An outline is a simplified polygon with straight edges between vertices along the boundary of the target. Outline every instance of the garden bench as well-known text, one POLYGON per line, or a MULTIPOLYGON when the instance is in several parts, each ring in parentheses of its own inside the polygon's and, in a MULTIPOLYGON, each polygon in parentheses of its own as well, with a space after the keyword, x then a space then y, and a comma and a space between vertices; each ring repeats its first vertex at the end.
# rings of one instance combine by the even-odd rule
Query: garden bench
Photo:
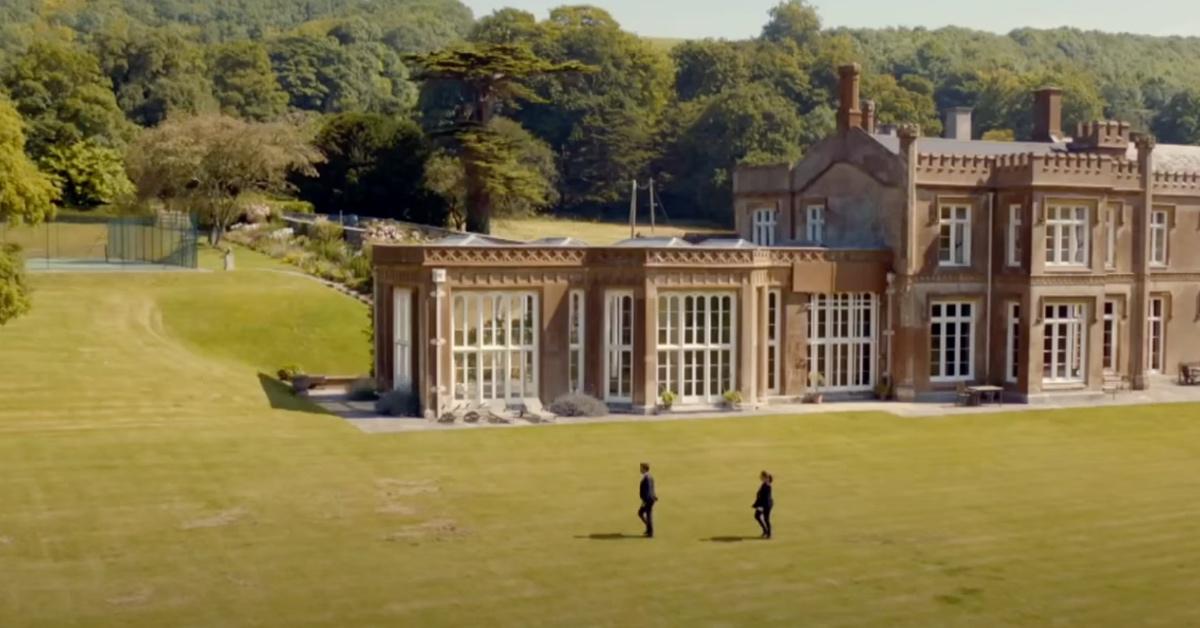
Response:
POLYGON ((1104 375, 1101 389, 1103 393, 1112 395, 1114 401, 1119 392, 1129 389, 1129 383, 1127 377, 1117 374, 1109 373, 1104 375))
POLYGON ((295 375, 291 380, 293 391, 297 394, 306 394, 310 391, 316 389, 336 387, 348 387, 361 378, 360 376, 326 375, 305 375, 295 375))

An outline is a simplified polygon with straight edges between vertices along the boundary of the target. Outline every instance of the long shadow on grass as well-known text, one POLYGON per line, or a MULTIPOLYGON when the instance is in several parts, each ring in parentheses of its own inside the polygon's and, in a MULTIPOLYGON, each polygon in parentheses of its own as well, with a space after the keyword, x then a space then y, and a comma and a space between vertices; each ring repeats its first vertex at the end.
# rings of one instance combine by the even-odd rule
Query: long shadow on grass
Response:
POLYGON ((574 537, 578 539, 599 540, 627 540, 640 539, 645 538, 641 535, 637 535, 620 533, 592 533, 587 535, 581 535, 574 537))
POLYGON ((326 411, 316 404, 295 395, 290 387, 271 376, 260 372, 258 378, 264 393, 272 408, 282 410, 327 415, 326 411))
POLYGON ((734 543, 746 541, 766 540, 759 536, 716 536, 712 537, 699 539, 704 542, 723 543, 734 543))

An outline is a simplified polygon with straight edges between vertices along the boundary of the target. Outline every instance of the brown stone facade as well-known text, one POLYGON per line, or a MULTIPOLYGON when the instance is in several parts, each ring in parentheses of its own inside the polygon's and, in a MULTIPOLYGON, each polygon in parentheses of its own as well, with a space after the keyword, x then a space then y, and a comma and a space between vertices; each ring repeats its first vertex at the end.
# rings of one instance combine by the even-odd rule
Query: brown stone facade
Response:
MULTIPOLYGON (((917 128, 902 127, 877 135, 856 124, 857 92, 847 86, 841 119, 850 123, 813 147, 798 164, 739 169, 734 178, 737 229, 743 237, 762 241, 763 212, 774 212, 780 227, 772 244, 818 244, 828 247, 876 245, 894 252, 892 361, 887 372, 902 399, 945 393, 963 384, 1002 384, 1013 397, 1031 399, 1072 392, 1096 393, 1113 379, 1125 378, 1135 389, 1150 386, 1153 374, 1174 375, 1182 362, 1200 361, 1200 147, 1156 146, 1152 138, 1132 135, 1125 123, 1103 121, 1081 125, 1074 138, 1062 138, 1060 92, 1050 87, 1034 93, 1038 142, 1002 142, 918 137, 917 128), (819 244, 806 224, 812 218, 819 220, 819 244)), ((853 79, 857 69, 850 65, 841 70, 844 81, 853 79)))
MULTIPOLYGON (((886 250, 827 250, 801 247, 755 248, 706 247, 702 244, 684 247, 622 247, 481 245, 376 246, 373 250, 376 282, 375 346, 377 383, 384 389, 410 384, 426 411, 439 413, 467 400, 505 398, 515 405, 531 395, 546 403, 573 389, 606 400, 614 407, 646 412, 658 403, 662 389, 673 390, 682 405, 717 405, 727 390, 737 390, 748 405, 802 394, 807 386, 806 348, 810 294, 875 294, 872 326, 878 325, 892 255, 886 250), (535 335, 529 351, 536 356, 529 368, 535 384, 499 389, 526 375, 517 375, 513 334, 501 340, 495 329, 523 325, 512 314, 513 295, 533 297, 535 335), (626 322, 613 314, 614 300, 632 307, 626 322), (623 378, 615 354, 625 350, 630 374, 623 378), (464 373, 463 366, 486 361, 492 376, 485 369, 464 373), (487 353, 507 353, 503 367, 491 361, 487 353), (461 329, 479 326, 481 341, 461 329), (628 339, 616 328, 628 321, 628 339), (475 303, 491 303, 476 315, 475 303), (479 346, 478 356, 466 355, 479 346)), ((878 374, 880 356, 873 353, 864 368, 878 374)))

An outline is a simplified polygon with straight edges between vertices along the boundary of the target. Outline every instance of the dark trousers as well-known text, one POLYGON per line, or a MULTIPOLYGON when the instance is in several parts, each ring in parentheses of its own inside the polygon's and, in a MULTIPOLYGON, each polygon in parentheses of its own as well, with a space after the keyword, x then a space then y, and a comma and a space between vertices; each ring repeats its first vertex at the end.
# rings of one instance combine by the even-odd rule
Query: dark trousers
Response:
POLYGON ((654 502, 643 502, 637 512, 639 518, 645 526, 645 533, 652 536, 654 532, 653 525, 652 511, 654 506, 654 502))
POLYGON ((770 518, 771 508, 756 508, 754 517, 762 529, 763 533, 770 538, 772 532, 770 518))

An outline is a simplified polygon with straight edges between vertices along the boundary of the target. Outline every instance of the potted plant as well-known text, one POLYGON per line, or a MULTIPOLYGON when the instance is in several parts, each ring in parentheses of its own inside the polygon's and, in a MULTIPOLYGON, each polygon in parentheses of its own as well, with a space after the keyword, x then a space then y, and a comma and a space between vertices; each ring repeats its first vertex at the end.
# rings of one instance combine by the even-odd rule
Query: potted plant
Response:
POLYGON ((673 405, 677 399, 677 394, 668 389, 663 391, 660 396, 660 408, 664 411, 669 411, 672 409, 673 405))
POLYGON ((823 395, 821 391, 821 386, 824 380, 823 374, 816 371, 810 371, 808 374, 809 389, 808 398, 810 402, 818 404, 823 403, 823 395))
POLYGON ((884 376, 875 386, 874 389, 876 399, 881 400, 889 400, 892 398, 893 392, 890 380, 884 376))
POLYGON ((723 399, 726 406, 731 410, 735 410, 739 409, 743 401, 741 393, 736 390, 729 390, 723 393, 723 399))

